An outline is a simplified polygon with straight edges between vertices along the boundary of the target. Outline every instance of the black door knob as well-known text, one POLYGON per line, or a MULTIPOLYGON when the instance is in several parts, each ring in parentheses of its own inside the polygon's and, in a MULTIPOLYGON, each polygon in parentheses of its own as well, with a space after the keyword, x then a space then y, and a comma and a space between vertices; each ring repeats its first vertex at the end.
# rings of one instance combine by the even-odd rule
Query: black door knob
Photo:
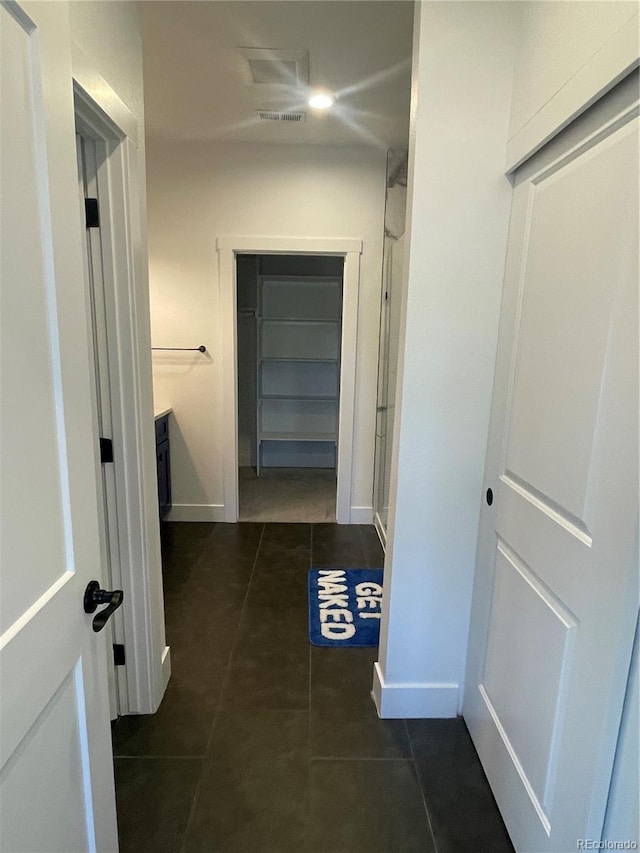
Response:
POLYGON ((89 614, 95 612, 98 606, 105 603, 107 607, 95 616, 93 620, 92 625, 94 632, 98 632, 103 629, 106 623, 114 611, 122 604, 123 598, 123 591, 119 590, 109 591, 101 589, 98 581, 92 580, 88 585, 85 591, 83 604, 85 613, 89 614))
POLYGON ((486 494, 486 500, 488 505, 491 506, 493 502, 493 492, 491 488, 488 488, 486 494))

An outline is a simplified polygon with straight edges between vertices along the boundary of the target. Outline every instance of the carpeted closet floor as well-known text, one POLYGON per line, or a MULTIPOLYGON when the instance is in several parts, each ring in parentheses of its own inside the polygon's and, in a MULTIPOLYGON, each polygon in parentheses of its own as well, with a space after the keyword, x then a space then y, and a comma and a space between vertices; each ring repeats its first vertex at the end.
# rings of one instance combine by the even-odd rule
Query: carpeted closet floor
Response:
POLYGON ((334 469, 290 468, 262 468, 259 478, 252 467, 240 467, 239 472, 239 521, 267 522, 290 522, 318 523, 335 521, 336 489, 336 473, 334 469))

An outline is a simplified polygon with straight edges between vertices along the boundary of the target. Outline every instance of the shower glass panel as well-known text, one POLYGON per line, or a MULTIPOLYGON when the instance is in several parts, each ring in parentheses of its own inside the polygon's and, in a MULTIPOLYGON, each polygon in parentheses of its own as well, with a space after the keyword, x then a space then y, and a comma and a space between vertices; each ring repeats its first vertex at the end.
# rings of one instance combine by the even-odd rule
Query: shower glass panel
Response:
POLYGON ((385 239, 385 254, 387 259, 381 312, 376 429, 376 444, 374 482, 374 505, 376 524, 382 538, 385 542, 388 521, 391 468, 399 346, 401 290, 404 247, 404 236, 397 240, 385 239))

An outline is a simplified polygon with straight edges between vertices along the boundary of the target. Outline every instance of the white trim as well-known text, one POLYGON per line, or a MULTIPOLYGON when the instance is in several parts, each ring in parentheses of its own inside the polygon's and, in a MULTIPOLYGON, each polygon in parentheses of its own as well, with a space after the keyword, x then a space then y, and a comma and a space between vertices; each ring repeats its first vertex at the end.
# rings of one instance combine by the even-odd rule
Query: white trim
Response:
POLYGON ((374 525, 380 541, 382 548, 386 551, 387 539, 387 535, 386 530, 384 526, 380 517, 379 513, 376 512, 374 515, 374 525))
POLYGON ((171 674, 171 662, 170 647, 165 645, 161 660, 162 679, 163 687, 163 693, 168 685, 171 674))
MULTIPOLYGON (((111 332, 116 327, 113 321, 114 285, 112 238, 110 224, 111 190, 108 172, 108 158, 115 155, 114 146, 103 141, 101 134, 87 128, 76 109, 75 117, 80 206, 82 210, 85 196, 98 198, 102 219, 100 229, 86 231, 83 241, 84 281, 86 290, 89 295, 86 324, 93 339, 91 358, 91 392, 94 435, 112 440, 112 397, 118 399, 117 366, 118 357, 111 332)), ((96 466, 102 484, 100 506, 101 545, 103 569, 99 579, 111 589, 122 589, 120 526, 118 522, 118 490, 116 464, 102 466, 96 457, 96 466)), ((117 718, 120 708, 128 708, 127 665, 116 667, 112 660, 108 665, 111 720, 117 718)), ((124 616, 122 607, 114 613, 107 628, 108 642, 123 644, 125 640, 124 616)), ((97 445, 97 439, 94 444, 94 456, 97 445)))
POLYGON ((372 525, 374 522, 373 506, 352 506, 350 509, 349 519, 350 517, 350 524, 372 525))
POLYGON ((75 43, 72 47, 72 56, 73 78, 77 85, 73 88, 87 104, 94 117, 97 112, 108 128, 120 138, 128 137, 137 147, 139 139, 139 128, 137 119, 108 83, 96 72, 92 63, 75 43))
POLYGON ((167 517, 167 521, 176 522, 222 522, 227 521, 224 504, 176 504, 174 503, 167 517))
POLYGON ((112 422, 114 445, 118 450, 114 457, 122 587, 129 605, 123 609, 126 690, 120 694, 119 714, 152 713, 157 710, 165 690, 170 657, 161 659, 164 642, 163 606, 160 583, 153 583, 152 575, 160 573, 159 522, 156 527, 152 521, 158 517, 155 481, 155 443, 150 389, 151 363, 149 332, 145 324, 145 291, 139 280, 140 273, 134 253, 140 242, 140 189, 137 178, 137 121, 105 81, 96 74, 87 72, 87 63, 80 51, 74 49, 73 84, 76 117, 82 130, 105 145, 108 159, 98 170, 98 183, 109 202, 102 215, 103 259, 114 285, 107 310, 109 330, 110 372, 112 387, 112 422))
POLYGON ((321 254, 337 256, 353 252, 358 254, 362 254, 362 241, 356 239, 334 238, 267 237, 219 236, 216 242, 216 247, 219 252, 226 250, 248 254, 321 254))
POLYGON ((559 89, 556 93, 508 142, 506 147, 507 173, 512 172, 611 89, 639 65, 638 27, 638 13, 636 12, 584 66, 559 89))
POLYGON ((338 524, 353 523, 351 509, 353 438, 354 432, 358 310, 360 271, 360 254, 362 246, 360 241, 358 250, 349 251, 345 254, 343 278, 342 332, 340 363, 340 382, 338 424, 338 440, 336 460, 337 487, 336 498, 336 520, 338 524))
POLYGON ((372 695, 380 718, 385 719, 420 718, 453 718, 458 715, 459 707, 460 686, 456 683, 386 683, 379 662, 375 662, 374 669, 372 695))
MULTIPOLYGON (((219 259, 220 312, 222 407, 222 434, 224 521, 237 522, 239 513, 238 498, 237 357, 236 276, 235 254, 306 254, 344 256, 341 369, 338 433, 336 519, 339 524, 351 524, 353 509, 351 505, 352 481, 352 451, 355 409, 355 389, 359 291, 361 240, 337 238, 220 236, 216 243, 219 259)), ((372 510, 366 508, 369 512, 366 523, 372 523, 372 510)))
POLYGON ((237 334, 236 295, 237 291, 235 253, 231 246, 222 248, 220 239, 218 239, 220 304, 220 356, 222 371, 221 379, 222 387, 222 407, 221 418, 224 522, 237 522, 239 513, 238 457, 237 396, 237 334))

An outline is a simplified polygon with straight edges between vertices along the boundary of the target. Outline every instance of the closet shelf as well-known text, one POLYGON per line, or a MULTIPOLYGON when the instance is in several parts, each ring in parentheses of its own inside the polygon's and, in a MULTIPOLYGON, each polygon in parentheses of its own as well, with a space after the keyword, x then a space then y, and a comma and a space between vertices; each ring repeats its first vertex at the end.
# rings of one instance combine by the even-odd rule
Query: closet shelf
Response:
POLYGON ((285 432, 263 432, 259 435, 262 441, 311 442, 328 442, 337 443, 337 436, 335 432, 330 432, 306 433, 298 431, 293 432, 289 431, 285 432))
POLYGON ((266 315, 262 315, 259 321, 266 323, 275 322, 273 323, 278 323, 315 326, 330 325, 339 325, 339 321, 331 318, 311 318, 302 316, 298 317, 291 316, 287 317, 266 315))
POLYGON ((276 356, 272 357, 266 356, 261 356, 259 359, 260 362, 297 362, 320 363, 326 363, 333 364, 338 363, 339 359, 337 358, 321 358, 299 357, 294 356, 290 357, 284 356, 276 356))
POLYGON ((304 466, 311 458, 335 465, 339 395, 341 280, 337 277, 318 281, 312 277, 291 278, 286 281, 277 277, 258 276, 257 347, 257 473, 266 459, 281 465, 281 459, 299 460, 304 466), (301 442, 318 444, 313 448, 296 446, 301 442), (280 447, 268 446, 273 442, 282 442, 280 447))
POLYGON ((336 395, 316 395, 294 394, 274 394, 262 393, 259 402, 267 400, 286 401, 323 402, 331 401, 336 403, 336 395))

